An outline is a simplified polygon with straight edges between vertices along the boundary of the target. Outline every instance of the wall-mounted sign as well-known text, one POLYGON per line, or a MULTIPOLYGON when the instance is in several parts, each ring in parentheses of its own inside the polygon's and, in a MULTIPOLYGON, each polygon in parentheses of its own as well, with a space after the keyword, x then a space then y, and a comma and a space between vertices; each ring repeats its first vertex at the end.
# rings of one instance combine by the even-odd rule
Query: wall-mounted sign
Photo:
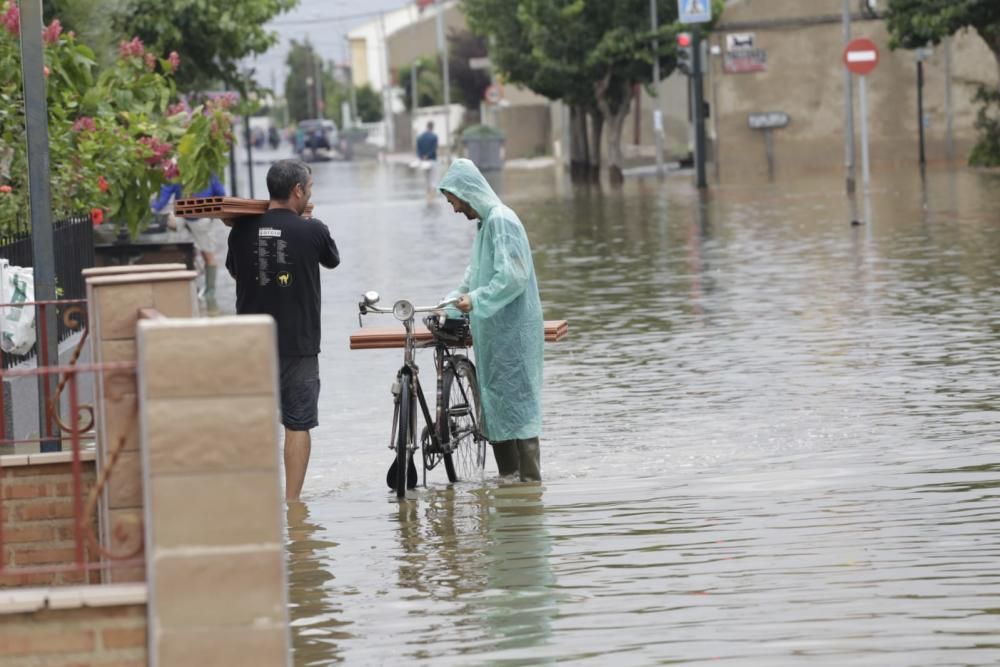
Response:
POLYGON ((764 49, 756 48, 740 48, 728 51, 724 54, 723 65, 724 72, 729 73, 746 73, 766 71, 767 67, 767 54, 764 49))
POLYGON ((726 51, 736 51, 742 49, 750 49, 755 48, 755 33, 730 33, 726 35, 726 51))
POLYGON ((790 121, 790 117, 787 113, 778 111, 779 112, 771 112, 751 113, 748 117, 748 124, 750 129, 769 129, 782 128, 788 125, 790 121))

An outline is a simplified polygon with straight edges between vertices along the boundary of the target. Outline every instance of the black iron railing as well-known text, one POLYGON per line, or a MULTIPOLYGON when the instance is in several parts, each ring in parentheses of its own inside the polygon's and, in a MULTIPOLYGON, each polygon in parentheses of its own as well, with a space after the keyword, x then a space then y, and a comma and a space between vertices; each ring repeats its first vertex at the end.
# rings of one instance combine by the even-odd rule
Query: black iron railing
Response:
MULTIPOLYGON (((86 288, 82 273, 83 269, 93 267, 95 263, 94 238, 94 229, 89 215, 79 215, 53 222, 55 264, 58 300, 76 300, 86 298, 86 288)), ((30 229, 26 223, 20 222, 0 236, 0 258, 6 258, 12 266, 33 267, 31 236, 30 229)), ((36 348, 23 355, 2 354, 2 368, 9 368, 36 356, 36 348)), ((67 326, 62 313, 58 308, 56 313, 58 337, 60 342, 81 329, 67 326)))

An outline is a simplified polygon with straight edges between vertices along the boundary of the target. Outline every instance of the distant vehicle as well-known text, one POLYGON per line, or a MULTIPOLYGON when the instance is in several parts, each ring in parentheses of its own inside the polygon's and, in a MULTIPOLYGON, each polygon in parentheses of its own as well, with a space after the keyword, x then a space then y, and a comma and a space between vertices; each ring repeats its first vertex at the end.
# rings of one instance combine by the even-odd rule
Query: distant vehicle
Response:
POLYGON ((331 159, 333 150, 337 146, 338 132, 334 121, 327 119, 307 119, 299 122, 298 127, 300 141, 297 141, 296 149, 300 157, 304 160, 308 158, 312 160, 326 160, 331 159))

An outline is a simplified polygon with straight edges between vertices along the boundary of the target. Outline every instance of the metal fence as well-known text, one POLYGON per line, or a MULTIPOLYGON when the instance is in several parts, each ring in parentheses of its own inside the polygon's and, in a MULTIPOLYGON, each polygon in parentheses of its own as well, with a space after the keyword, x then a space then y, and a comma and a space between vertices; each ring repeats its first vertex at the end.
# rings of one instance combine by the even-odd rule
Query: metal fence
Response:
MULTIPOLYGON (((64 304, 55 304, 58 338, 61 342, 79 330, 79 324, 73 322, 64 309, 72 301, 86 298, 86 285, 82 275, 83 269, 93 267, 95 263, 95 242, 93 225, 89 216, 80 215, 54 222, 54 249, 58 297, 64 304)), ((0 258, 5 258, 14 266, 33 267, 31 232, 26 223, 21 222, 5 234, 0 236, 0 258)), ((1 368, 10 368, 36 356, 37 347, 23 355, 3 354, 1 368)))
MULTIPOLYGON (((0 458, 0 587, 38 584, 105 583, 110 570, 141 565, 143 561, 141 546, 126 553, 113 553, 100 541, 96 519, 99 499, 115 467, 122 443, 118 444, 108 465, 95 474, 85 460, 93 460, 94 407, 83 403, 80 395, 82 382, 92 383, 94 373, 103 374, 106 380, 121 377, 135 378, 134 362, 117 362, 0 370, 0 378, 46 376, 58 381, 58 390, 49 403, 50 416, 58 428, 57 438, 68 443, 68 451, 62 453, 68 470, 57 477, 30 468, 35 462, 30 456, 11 456, 0 458)), ((0 429, 4 412, 3 395, 0 391, 0 429)), ((26 442, 2 439, 0 445, 26 442)))

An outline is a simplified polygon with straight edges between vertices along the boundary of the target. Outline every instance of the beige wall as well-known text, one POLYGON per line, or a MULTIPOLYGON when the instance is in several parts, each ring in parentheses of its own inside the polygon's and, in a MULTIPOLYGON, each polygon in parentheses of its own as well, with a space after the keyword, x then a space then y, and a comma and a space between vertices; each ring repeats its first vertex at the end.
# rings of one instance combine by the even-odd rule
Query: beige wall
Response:
MULTIPOLYGON (((840 22, 775 26, 777 19, 811 16, 838 16, 840 0, 743 0, 728 6, 721 24, 709 40, 724 50, 726 32, 754 32, 757 46, 767 51, 767 72, 732 74, 722 72, 722 56, 710 56, 711 80, 707 83, 706 99, 714 102, 712 127, 718 135, 719 172, 721 183, 755 181, 767 178, 767 162, 763 135, 747 127, 747 115, 754 112, 783 111, 791 116, 790 126, 774 131, 775 178, 793 174, 841 170, 844 164, 842 30, 840 22)), ((880 47, 880 65, 868 77, 870 148, 873 171, 892 165, 918 164, 918 133, 915 60, 912 51, 890 51, 884 22, 858 20, 853 23, 853 37, 869 37, 880 47)), ((975 109, 970 100, 976 83, 997 81, 996 64, 985 44, 971 32, 953 39, 953 81, 954 135, 957 159, 965 160, 975 139, 974 121, 975 109)), ((939 47, 925 64, 925 114, 931 122, 926 132, 926 153, 929 161, 946 160, 945 67, 944 47, 939 47)), ((858 138, 860 134, 860 116, 855 82, 855 121, 858 138)), ((857 150, 860 179, 860 137, 857 150)))
MULTIPOLYGON (((409 67, 416 58, 435 55, 438 51, 435 15, 432 13, 421 20, 394 32, 387 37, 390 70, 394 73, 401 67, 409 67)), ((467 24, 463 12, 456 6, 446 10, 444 14, 444 31, 446 36, 452 32, 459 32, 468 30, 467 24)))
POLYGON ((551 151, 552 131, 550 113, 548 104, 530 106, 517 106, 501 107, 496 110, 495 119, 496 126, 505 132, 505 159, 526 158, 549 154, 551 151))
POLYGON ((367 46, 366 40, 362 39, 350 39, 351 59, 351 71, 352 81, 355 86, 363 86, 369 84, 368 69, 367 46))

